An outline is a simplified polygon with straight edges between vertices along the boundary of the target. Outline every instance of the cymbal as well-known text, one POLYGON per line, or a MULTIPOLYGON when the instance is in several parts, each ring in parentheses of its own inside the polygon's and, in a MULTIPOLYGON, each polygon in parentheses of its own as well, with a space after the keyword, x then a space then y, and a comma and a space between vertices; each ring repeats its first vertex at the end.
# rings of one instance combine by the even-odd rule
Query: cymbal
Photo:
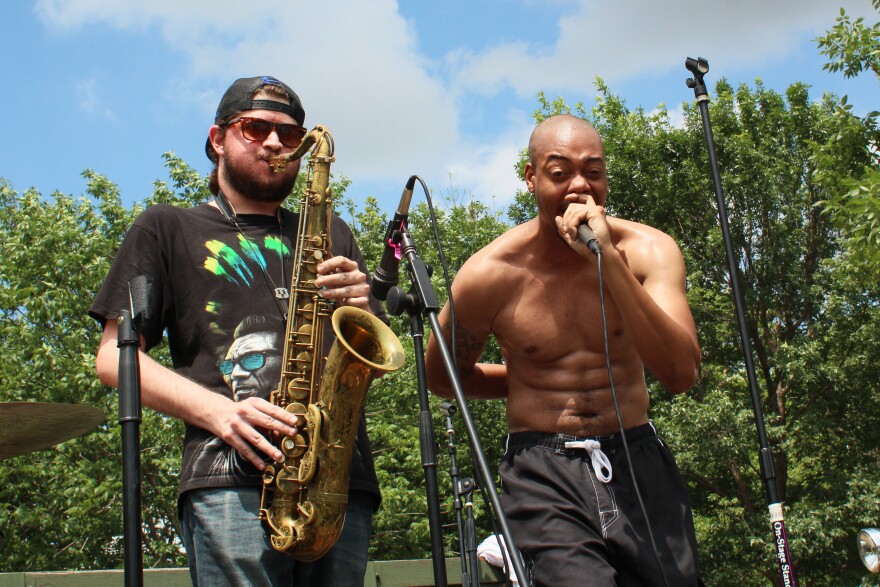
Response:
POLYGON ((99 409, 90 405, 37 402, 2 402, 0 406, 0 460, 6 459, 44 449, 82 435, 94 428, 104 420, 104 413, 99 409))

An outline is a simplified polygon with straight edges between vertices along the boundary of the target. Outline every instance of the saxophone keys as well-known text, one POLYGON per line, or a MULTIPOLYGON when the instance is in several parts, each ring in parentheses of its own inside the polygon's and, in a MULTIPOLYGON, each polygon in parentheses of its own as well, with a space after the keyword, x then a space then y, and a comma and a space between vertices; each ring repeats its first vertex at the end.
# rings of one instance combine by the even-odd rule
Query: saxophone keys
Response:
POLYGON ((264 485, 271 485, 275 478, 275 469, 273 465, 269 464, 263 471, 262 479, 264 485))
POLYGON ((285 468, 277 474, 275 481, 275 484, 281 493, 287 495, 293 495, 299 492, 303 482, 297 470, 289 470, 285 468))
POLYGON ((311 502, 307 501, 301 503, 296 506, 299 512, 303 517, 303 524, 307 524, 311 521, 315 514, 315 510, 314 506, 311 502))
POLYGON ((307 410, 306 406, 300 403, 289 403, 285 408, 285 410, 292 414, 303 417, 307 414, 307 410))
POLYGON ((305 378, 297 378, 292 380, 288 386, 288 392, 290 396, 299 401, 305 400, 308 396, 310 392, 309 384, 309 380, 305 378))
POLYGON ((307 442, 304 436, 300 434, 297 434, 293 436, 288 436, 283 439, 281 446, 282 453, 288 458, 297 458, 304 454, 308 446, 307 442))

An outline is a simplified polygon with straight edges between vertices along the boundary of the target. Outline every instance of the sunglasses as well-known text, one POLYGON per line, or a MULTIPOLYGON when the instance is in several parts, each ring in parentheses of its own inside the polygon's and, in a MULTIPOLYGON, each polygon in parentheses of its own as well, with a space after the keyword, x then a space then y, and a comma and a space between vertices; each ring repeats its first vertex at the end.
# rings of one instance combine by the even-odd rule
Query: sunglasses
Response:
POLYGON ((237 363, 245 371, 251 372, 264 366, 266 358, 264 353, 252 353, 244 356, 237 360, 233 360, 227 359, 219 361, 217 365, 221 373, 225 376, 231 375, 237 363))
POLYGON ((243 138, 249 141, 261 142, 267 139, 274 129, 280 142, 287 147, 298 147, 307 132, 306 128, 295 124, 281 123, 274 123, 263 119, 247 117, 241 117, 226 124, 227 128, 239 124, 243 138))

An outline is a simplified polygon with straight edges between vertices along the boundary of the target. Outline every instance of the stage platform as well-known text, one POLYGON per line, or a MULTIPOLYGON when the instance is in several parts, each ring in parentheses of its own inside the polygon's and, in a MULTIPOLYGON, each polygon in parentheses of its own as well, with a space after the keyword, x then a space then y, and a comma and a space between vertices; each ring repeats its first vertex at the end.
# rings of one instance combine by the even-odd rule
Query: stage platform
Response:
MULTIPOLYGON (((0 587, 122 587, 124 583, 124 572, 120 570, 102 570, 98 571, 14 572, 0 573, 0 587)), ((399 560, 395 561, 371 561, 368 566, 363 587, 433 587, 433 564, 431 560, 399 560)), ((187 569, 144 569, 144 587, 192 587, 187 569)), ((501 587, 505 584, 501 570, 482 562, 481 568, 480 585, 488 587, 501 587)), ((461 564, 459 558, 446 558, 447 585, 451 587, 461 586, 461 564)))

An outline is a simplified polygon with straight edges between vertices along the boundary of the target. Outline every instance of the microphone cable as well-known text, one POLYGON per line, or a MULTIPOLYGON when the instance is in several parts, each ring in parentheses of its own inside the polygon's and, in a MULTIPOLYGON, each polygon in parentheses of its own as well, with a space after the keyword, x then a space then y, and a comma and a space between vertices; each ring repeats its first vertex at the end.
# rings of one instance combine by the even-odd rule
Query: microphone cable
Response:
MULTIPOLYGON (((429 190, 424 180, 418 174, 412 176, 422 186, 429 212, 429 217, 438 254, 438 259, 443 274, 444 288, 447 294, 447 299, 449 306, 450 312, 451 350, 450 354, 455 368, 456 332, 456 328, 455 311, 448 268, 440 238, 438 227, 438 223, 429 190)), ((442 333, 436 333, 437 336, 442 336, 442 333)))
POLYGON ((669 586, 654 537, 650 520, 637 481, 622 420, 614 381, 610 356, 608 331, 604 293, 601 249, 597 245, 595 248, 590 247, 597 257, 600 304, 603 332, 604 350, 610 388, 616 416, 629 471, 638 502, 645 520, 652 549, 665 586, 669 586))

